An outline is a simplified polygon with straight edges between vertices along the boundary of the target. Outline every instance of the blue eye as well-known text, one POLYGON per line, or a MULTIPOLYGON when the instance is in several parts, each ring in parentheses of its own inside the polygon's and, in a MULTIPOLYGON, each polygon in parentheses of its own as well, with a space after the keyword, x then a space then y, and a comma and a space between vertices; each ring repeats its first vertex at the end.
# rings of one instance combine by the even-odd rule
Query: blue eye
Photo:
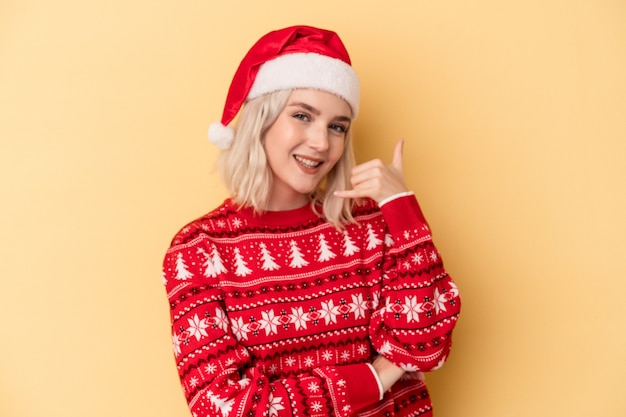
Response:
POLYGON ((347 129, 344 125, 338 124, 333 124, 328 127, 338 133, 342 133, 340 134, 346 133, 347 129))
POLYGON ((310 119, 310 118, 307 114, 303 113, 297 113, 293 115, 293 117, 299 120, 305 121, 309 121, 310 119))

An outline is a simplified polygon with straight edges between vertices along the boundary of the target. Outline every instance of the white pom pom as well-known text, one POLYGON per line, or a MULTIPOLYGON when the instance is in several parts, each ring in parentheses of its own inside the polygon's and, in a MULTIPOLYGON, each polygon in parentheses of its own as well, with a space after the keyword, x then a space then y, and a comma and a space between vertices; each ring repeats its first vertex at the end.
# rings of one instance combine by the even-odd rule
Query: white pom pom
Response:
POLYGON ((209 140, 220 149, 228 149, 232 143, 234 138, 234 130, 229 126, 225 126, 219 122, 217 122, 210 125, 208 132, 209 140))

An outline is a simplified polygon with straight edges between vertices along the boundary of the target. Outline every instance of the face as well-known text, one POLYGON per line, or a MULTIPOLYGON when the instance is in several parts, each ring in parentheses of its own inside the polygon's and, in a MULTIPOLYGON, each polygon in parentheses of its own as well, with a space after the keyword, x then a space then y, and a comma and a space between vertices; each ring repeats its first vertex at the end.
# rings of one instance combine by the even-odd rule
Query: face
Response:
POLYGON ((264 137, 264 146, 267 159, 273 175, 273 185, 271 191, 269 210, 286 210, 301 207, 309 201, 309 196, 340 159, 344 149, 346 137, 351 121, 351 109, 347 102, 334 94, 314 89, 297 89, 292 92, 285 107, 274 123, 267 131, 264 137))

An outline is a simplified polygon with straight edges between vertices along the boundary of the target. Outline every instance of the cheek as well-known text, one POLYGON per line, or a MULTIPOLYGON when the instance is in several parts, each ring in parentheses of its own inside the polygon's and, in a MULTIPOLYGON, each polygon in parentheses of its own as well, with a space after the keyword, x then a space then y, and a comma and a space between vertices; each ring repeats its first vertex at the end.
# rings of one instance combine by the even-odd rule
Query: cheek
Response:
POLYGON ((334 145, 331 150, 331 159, 336 163, 341 157, 344 151, 345 147, 345 140, 340 139, 334 145))

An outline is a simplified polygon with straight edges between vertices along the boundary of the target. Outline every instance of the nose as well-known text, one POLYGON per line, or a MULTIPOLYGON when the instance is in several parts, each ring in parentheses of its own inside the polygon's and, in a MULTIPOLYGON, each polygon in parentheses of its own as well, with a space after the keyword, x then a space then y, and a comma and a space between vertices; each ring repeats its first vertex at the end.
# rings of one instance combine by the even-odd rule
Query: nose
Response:
POLYGON ((329 136, 328 130, 324 124, 324 126, 316 125, 311 127, 308 137, 308 145, 313 149, 320 152, 324 152, 328 150, 329 146, 329 136))

